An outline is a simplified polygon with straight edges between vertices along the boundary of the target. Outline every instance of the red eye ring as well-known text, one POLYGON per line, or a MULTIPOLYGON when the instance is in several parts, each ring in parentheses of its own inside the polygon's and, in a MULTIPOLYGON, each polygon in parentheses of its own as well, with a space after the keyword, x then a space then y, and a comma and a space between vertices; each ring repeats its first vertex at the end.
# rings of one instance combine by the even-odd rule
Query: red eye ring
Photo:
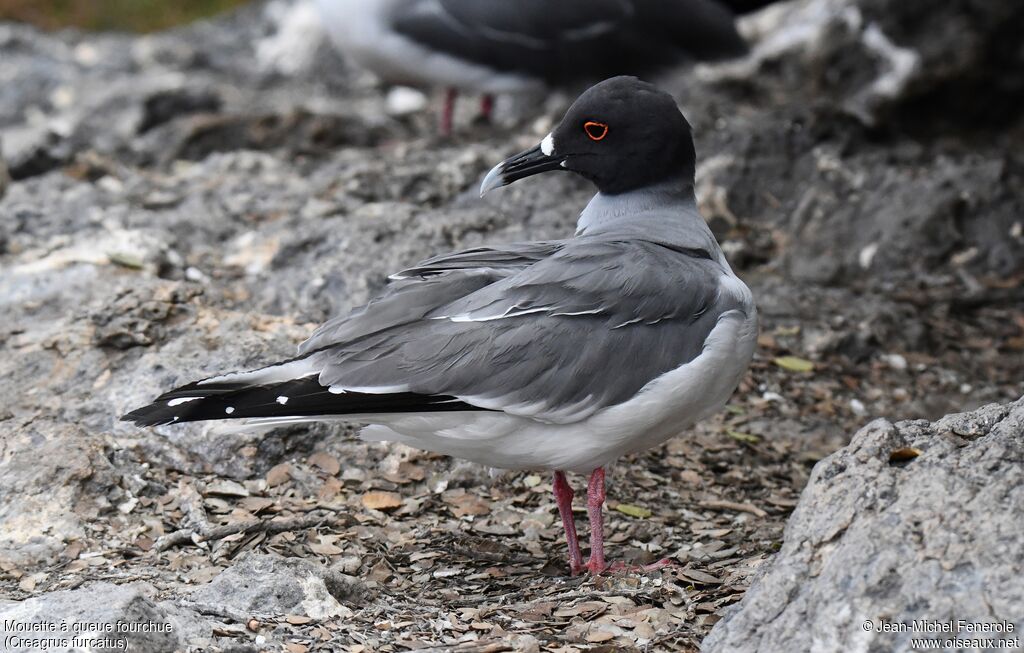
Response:
POLYGON ((609 128, 608 124, 594 121, 586 121, 583 127, 585 132, 590 139, 594 141, 601 141, 607 136, 609 128))

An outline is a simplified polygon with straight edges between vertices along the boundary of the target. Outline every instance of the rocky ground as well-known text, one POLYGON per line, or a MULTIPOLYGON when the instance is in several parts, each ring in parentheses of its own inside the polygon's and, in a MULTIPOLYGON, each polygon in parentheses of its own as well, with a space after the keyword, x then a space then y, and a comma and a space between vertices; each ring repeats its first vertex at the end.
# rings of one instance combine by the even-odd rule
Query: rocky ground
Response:
POLYGON ((226 18, 146 37, 40 32, 21 25, 0 25, 0 140, 11 183, 0 170, 0 607, 5 620, 164 624, 157 632, 126 632, 130 650, 545 650, 695 650, 715 625, 707 650, 773 650, 786 641, 800 650, 906 650, 904 639, 850 634, 867 619, 952 618, 1024 621, 1010 570, 1021 566, 1021 405, 1009 406, 1024 393, 1024 121, 1024 69, 1019 34, 1024 12, 1015 0, 934 3, 890 0, 800 0, 769 9, 743 23, 757 47, 747 60, 675 73, 660 81, 674 92, 697 131, 699 196, 706 216, 760 304, 763 335, 751 370, 726 412, 657 450, 623 460, 613 471, 609 499, 610 556, 640 562, 670 556, 678 565, 660 573, 569 579, 549 478, 529 473, 499 474, 407 448, 358 442, 349 428, 321 427, 224 434, 203 425, 140 431, 116 418, 178 382, 287 356, 320 320, 367 300, 394 270, 453 247, 568 235, 591 190, 570 176, 546 175, 477 199, 478 180, 496 161, 537 141, 557 115, 557 98, 540 114, 505 107, 501 125, 475 125, 467 105, 454 140, 435 136, 432 111, 383 91, 319 42, 301 5, 254 4, 226 18), (988 611, 955 607, 981 596, 988 611), (995 402, 977 414, 942 418, 995 402), (814 633, 803 626, 831 614, 814 633))

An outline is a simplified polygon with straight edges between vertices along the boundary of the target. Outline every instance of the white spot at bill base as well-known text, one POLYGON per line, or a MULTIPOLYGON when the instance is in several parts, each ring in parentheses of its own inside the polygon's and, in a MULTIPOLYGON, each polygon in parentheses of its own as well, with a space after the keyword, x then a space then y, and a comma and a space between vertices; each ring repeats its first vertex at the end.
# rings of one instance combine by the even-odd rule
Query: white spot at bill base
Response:
POLYGON ((229 406, 225 408, 225 413, 228 414, 232 414, 235 410, 235 408, 230 406, 229 406))
POLYGON ((553 154, 555 150, 555 145, 553 135, 553 133, 549 133, 540 143, 540 148, 542 152, 545 156, 549 156, 553 154))
POLYGON ((279 396, 276 399, 277 404, 286 405, 289 399, 287 396, 279 396))

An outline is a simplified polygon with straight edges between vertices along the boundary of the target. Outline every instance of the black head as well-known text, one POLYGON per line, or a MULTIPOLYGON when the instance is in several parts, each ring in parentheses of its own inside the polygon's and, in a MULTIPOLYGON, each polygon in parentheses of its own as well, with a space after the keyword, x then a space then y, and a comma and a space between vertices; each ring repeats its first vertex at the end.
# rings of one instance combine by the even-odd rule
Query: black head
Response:
POLYGON ((690 126, 670 95, 634 77, 614 77, 591 87, 574 102, 559 125, 536 147, 509 158, 494 168, 484 180, 480 194, 542 171, 561 169, 575 172, 593 182, 603 194, 617 194, 671 179, 678 179, 692 184, 695 170, 695 153, 690 126))

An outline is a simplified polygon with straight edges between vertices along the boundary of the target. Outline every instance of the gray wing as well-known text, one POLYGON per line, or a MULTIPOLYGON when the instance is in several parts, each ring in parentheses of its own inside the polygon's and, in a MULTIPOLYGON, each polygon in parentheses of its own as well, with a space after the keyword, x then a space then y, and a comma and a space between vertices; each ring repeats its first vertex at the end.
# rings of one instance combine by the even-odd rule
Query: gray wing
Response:
POLYGON ((381 295, 346 315, 335 318, 323 324, 299 348, 299 354, 304 355, 335 344, 353 340, 420 320, 439 307, 446 305, 534 264, 558 251, 562 246, 562 240, 513 244, 500 247, 482 247, 433 257, 391 276, 392 281, 381 295))
POLYGON ((428 47, 502 71, 524 72, 553 83, 604 78, 619 74, 648 74, 687 57, 703 59, 735 55, 745 51, 745 45, 735 28, 732 12, 715 0, 423 0, 394 15, 392 27, 398 32, 428 47))
POLYGON ((468 404, 549 421, 577 421, 604 407, 627 401, 650 380, 696 358, 721 314, 742 307, 739 299, 719 290, 724 269, 701 252, 674 250, 651 242, 601 241, 582 237, 567 241, 553 255, 423 314, 419 318, 346 342, 337 342, 317 354, 321 383, 336 392, 406 392, 457 397, 468 404))
MULTIPOLYGON (((502 70, 516 70, 530 72, 539 76, 548 76, 561 67, 557 59, 559 44, 569 42, 585 48, 590 44, 604 42, 630 18, 634 9, 630 0, 517 0, 422 0, 394 15, 393 26, 396 31, 420 43, 455 56, 502 70)), ((587 66, 588 60, 580 58, 578 65, 587 66)))
POLYGON ((518 243, 499 247, 481 247, 429 258, 410 268, 390 276, 394 279, 405 279, 431 276, 445 272, 456 271, 486 270, 498 278, 517 272, 554 254, 563 247, 565 241, 541 241, 537 242, 518 243))

